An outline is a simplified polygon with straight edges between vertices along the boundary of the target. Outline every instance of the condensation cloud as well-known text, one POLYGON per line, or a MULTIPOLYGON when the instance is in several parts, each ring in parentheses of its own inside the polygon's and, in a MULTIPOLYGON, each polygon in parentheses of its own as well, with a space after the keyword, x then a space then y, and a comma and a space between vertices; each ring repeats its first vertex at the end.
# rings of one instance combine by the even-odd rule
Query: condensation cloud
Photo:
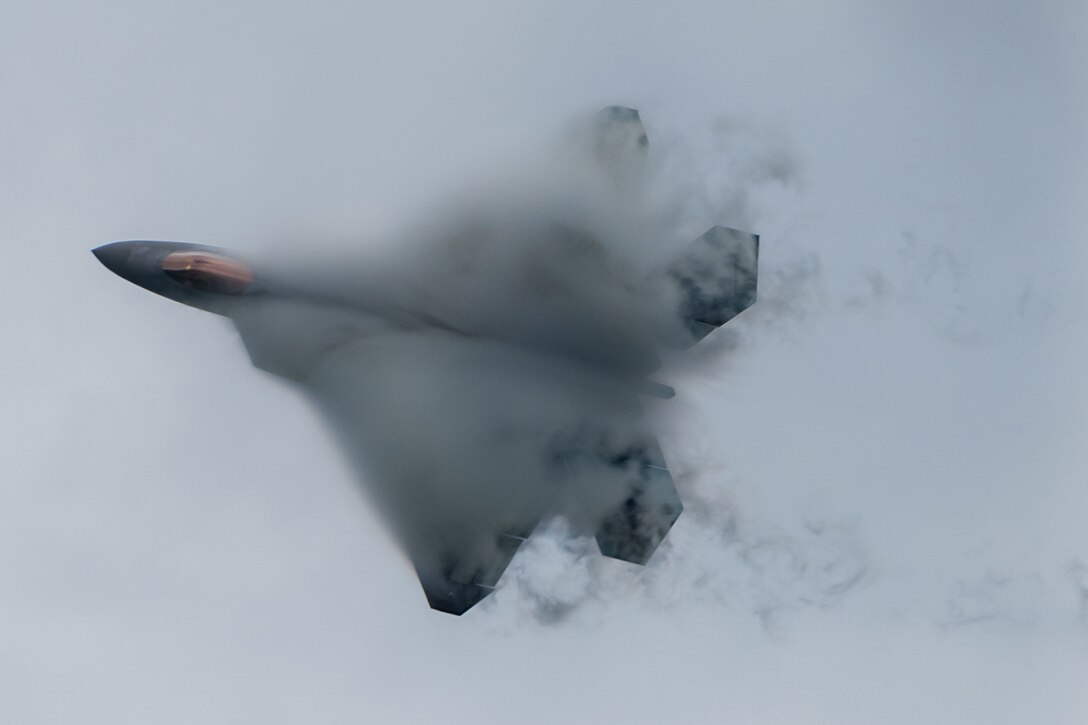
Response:
POLYGON ((782 156, 745 144, 744 176, 716 208, 708 198, 693 206, 681 187, 693 183, 667 158, 669 146, 656 153, 634 109, 610 107, 569 127, 559 138, 521 148, 517 156, 431 208, 420 211, 387 238, 358 248, 314 245, 283 250, 262 265, 272 298, 239 304, 232 316, 255 365, 293 381, 327 418, 370 496, 415 564, 433 606, 459 614, 497 584, 511 554, 540 524, 558 516, 578 535, 596 535, 603 554, 645 564, 682 508, 656 439, 683 408, 644 398, 672 394, 655 376, 669 376, 688 348, 753 304, 756 287, 756 237, 720 226, 761 183, 783 184, 782 156), (686 226, 710 229, 698 239, 686 238, 686 226))

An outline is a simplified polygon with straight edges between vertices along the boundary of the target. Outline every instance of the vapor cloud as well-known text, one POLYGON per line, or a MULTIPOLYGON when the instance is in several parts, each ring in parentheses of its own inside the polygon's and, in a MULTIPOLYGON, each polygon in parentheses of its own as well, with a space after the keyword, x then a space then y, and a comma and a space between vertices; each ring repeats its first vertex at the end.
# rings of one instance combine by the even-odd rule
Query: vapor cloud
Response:
MULTIPOLYGON (((792 166, 781 149, 767 150, 735 128, 713 130, 717 159, 740 178, 691 181, 703 168, 686 168, 668 157, 683 147, 677 139, 658 153, 631 111, 610 109, 573 126, 557 141, 531 149, 409 223, 378 247, 325 249, 312 245, 270 258, 263 273, 294 297, 244 306, 233 318, 256 365, 297 382, 330 422, 372 499, 410 555, 428 590, 441 579, 494 586, 505 562, 507 542, 526 538, 540 522, 559 515, 576 536, 593 536, 631 499, 643 507, 638 532, 665 532, 679 507, 671 488, 632 493, 630 456, 657 463, 655 436, 666 434, 677 411, 641 402, 638 395, 659 383, 644 381, 646 375, 666 375, 694 341, 690 328, 693 303, 712 316, 715 296, 741 296, 755 271, 708 247, 704 260, 688 229, 707 229, 749 216, 748 200, 763 184, 788 185, 792 166), (699 186, 708 186, 708 195, 690 195, 699 186), (659 508, 668 521, 652 524, 659 508)), ((583 571, 584 592, 545 598, 532 583, 524 587, 542 621, 559 621, 594 592, 602 567, 583 571)), ((805 270, 772 274, 770 297, 788 307, 805 270)), ((741 558, 759 576, 773 542, 760 541, 744 549, 741 558)), ((771 590, 759 606, 769 611, 779 607, 771 590)), ((577 545, 551 547, 580 558, 577 545)), ((705 366, 719 346, 699 356, 705 366)))
MULTIPOLYGON (((0 721, 16 723, 688 722, 1081 725, 1088 711, 1086 477, 1085 118, 1084 2, 833 4, 638 3, 616 9, 599 3, 324 4, 235 2, 6 3, 1 10, 0 233, 7 273, 0 287, 5 421, 0 469, 0 721), (125 284, 103 270, 87 250, 116 239, 174 239, 222 246, 342 293, 396 293, 398 274, 418 274, 406 295, 503 328, 529 304, 486 318, 486 297, 460 298, 472 279, 504 301, 520 286, 550 301, 550 312, 518 329, 544 333, 560 312, 622 308, 633 296, 624 288, 717 222, 761 234, 759 303, 655 374, 677 397, 643 404, 685 501, 685 511, 646 568, 604 558, 578 522, 552 518, 522 548, 496 593, 460 619, 427 610, 414 573, 323 422, 299 392, 252 367, 232 326, 125 284), (576 144, 553 137, 576 112, 612 102, 640 108, 650 137, 644 172, 601 185, 563 158, 576 144), (572 234, 535 257, 532 244, 499 245, 509 229, 547 228, 536 207, 614 232, 637 218, 629 246, 572 234), (349 260, 329 279, 324 259, 349 260), (622 195, 646 199, 631 215, 622 195)), ((588 400, 527 374, 488 382, 481 349, 463 357, 478 377, 462 391, 442 388, 450 348, 431 360, 437 341, 416 339, 411 369, 472 416, 494 407, 472 397, 505 386, 550 399, 545 415, 588 400)), ((390 439, 394 466, 408 447, 391 427, 408 424, 395 414, 364 422, 390 439)), ((533 440, 546 421, 519 409, 514 427, 485 434, 533 440)), ((462 469, 485 441, 456 428, 449 452, 462 469)), ((673 308, 646 295, 648 314, 673 308)), ((361 399, 382 392, 370 383, 351 393, 361 399)), ((281 324, 311 330, 304 313, 281 324)))

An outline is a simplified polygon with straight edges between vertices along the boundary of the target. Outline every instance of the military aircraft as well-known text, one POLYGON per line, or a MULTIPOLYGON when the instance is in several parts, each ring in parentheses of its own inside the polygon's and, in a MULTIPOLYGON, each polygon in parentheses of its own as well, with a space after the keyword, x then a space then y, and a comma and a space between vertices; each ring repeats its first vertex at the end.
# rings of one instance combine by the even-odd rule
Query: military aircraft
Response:
MULTIPOLYGON (((641 396, 670 397, 674 390, 649 378, 660 366, 659 350, 688 348, 753 304, 756 296, 758 236, 717 225, 690 244, 655 277, 661 297, 630 281, 616 287, 623 293, 609 300, 594 275, 591 284, 562 286, 563 264, 574 274, 605 269, 604 254, 593 232, 548 210, 530 232, 532 261, 524 278, 504 272, 497 283, 465 278, 443 294, 439 281, 399 279, 396 271, 348 274, 346 285, 331 284, 210 246, 180 242, 119 241, 92 250, 105 267, 134 284, 178 302, 227 317, 233 322, 255 366, 294 383, 324 414, 360 473, 361 482, 414 566, 431 608, 459 616, 491 593, 520 546, 546 516, 563 514, 595 536, 602 555, 645 565, 680 514, 683 507, 661 450, 639 402, 641 396), (644 323, 656 314, 676 325, 644 323), (651 309, 663 300, 668 309, 651 309)), ((631 172, 647 152, 648 140, 637 110, 615 106, 604 109, 590 126, 586 155, 615 177, 631 172)), ((437 268, 454 277, 489 254, 483 237, 503 237, 503 229, 470 227, 453 235, 448 247, 462 255, 437 268)))

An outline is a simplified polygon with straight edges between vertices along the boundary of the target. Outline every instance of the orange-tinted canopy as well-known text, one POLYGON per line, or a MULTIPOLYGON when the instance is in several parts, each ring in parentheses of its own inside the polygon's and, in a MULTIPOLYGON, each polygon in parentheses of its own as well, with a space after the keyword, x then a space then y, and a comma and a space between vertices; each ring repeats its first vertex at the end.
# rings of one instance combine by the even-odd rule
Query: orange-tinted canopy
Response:
POLYGON ((239 260, 212 253, 199 251, 179 251, 167 255, 162 262, 162 268, 168 275, 185 285, 198 290, 224 294, 240 294, 245 292, 253 282, 253 274, 247 265, 239 260))

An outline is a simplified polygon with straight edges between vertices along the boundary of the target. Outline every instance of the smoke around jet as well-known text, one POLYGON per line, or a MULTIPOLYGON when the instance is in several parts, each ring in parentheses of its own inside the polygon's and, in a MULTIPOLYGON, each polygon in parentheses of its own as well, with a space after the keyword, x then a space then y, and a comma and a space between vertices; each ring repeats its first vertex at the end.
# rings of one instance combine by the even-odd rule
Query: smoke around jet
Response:
MULTIPOLYGON (((431 607, 460 615, 495 589, 512 557, 533 532, 558 516, 573 536, 594 536, 602 554, 641 565, 647 562, 684 508, 656 436, 666 426, 672 388, 665 383, 672 361, 755 302, 757 236, 719 225, 730 219, 710 218, 698 195, 677 194, 673 171, 653 156, 637 110, 613 106, 571 129, 560 143, 459 193, 435 213, 422 215, 376 249, 319 253, 311 248, 245 261, 212 247, 126 241, 95 250, 106 266, 147 289, 232 318, 255 365, 292 382, 319 408, 355 466, 365 489, 417 570, 431 607), (705 229, 693 241, 690 229, 705 229)), ((723 196, 741 216, 743 193, 723 196)), ((783 180, 782 168, 760 179, 783 180)))

